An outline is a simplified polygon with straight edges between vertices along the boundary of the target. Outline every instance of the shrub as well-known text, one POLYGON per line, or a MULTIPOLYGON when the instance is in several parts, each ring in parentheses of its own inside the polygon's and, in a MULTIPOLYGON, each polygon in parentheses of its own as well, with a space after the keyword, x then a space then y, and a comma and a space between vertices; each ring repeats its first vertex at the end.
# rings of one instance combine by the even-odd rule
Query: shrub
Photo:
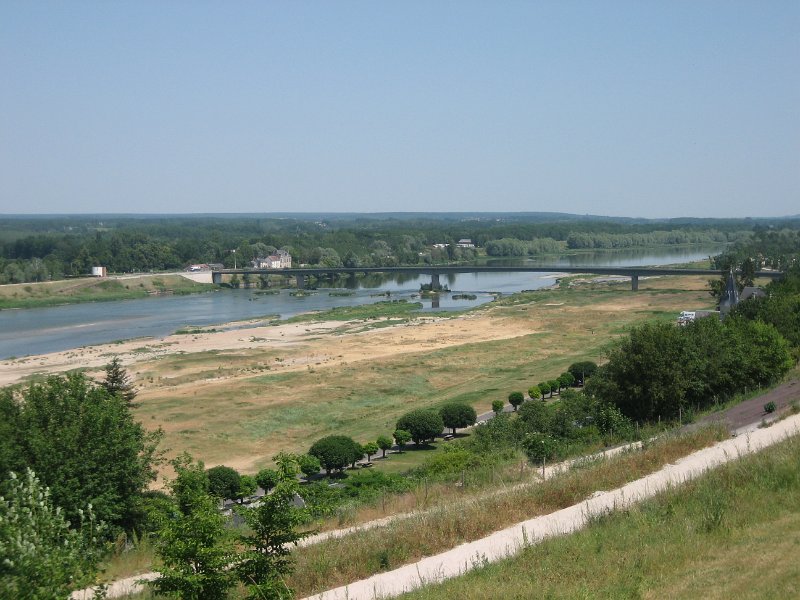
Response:
POLYGON ((763 408, 766 413, 772 413, 776 411, 776 405, 774 401, 769 401, 771 402, 766 403, 763 408))
POLYGON ((557 454, 559 446, 558 441, 548 434, 542 433, 531 433, 524 439, 523 446, 525 452, 531 462, 541 462, 546 459, 551 459, 557 454))
POLYGON ((502 400, 493 400, 492 403, 492 411, 497 415, 501 414, 504 408, 505 404, 502 400))
POLYGON ((542 398, 542 393, 538 386, 533 386, 528 389, 528 393, 529 397, 535 400, 538 399, 542 398))

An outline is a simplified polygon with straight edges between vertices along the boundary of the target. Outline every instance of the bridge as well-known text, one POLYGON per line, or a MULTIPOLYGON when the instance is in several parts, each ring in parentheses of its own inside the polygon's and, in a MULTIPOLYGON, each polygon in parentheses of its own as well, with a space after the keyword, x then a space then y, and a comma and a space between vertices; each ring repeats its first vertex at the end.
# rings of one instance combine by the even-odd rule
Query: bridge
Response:
MULTIPOLYGON (((695 275, 715 277, 724 276, 724 271, 709 269, 687 269, 663 267, 625 267, 579 266, 473 266, 466 265, 450 266, 441 265, 436 266, 424 266, 390 267, 327 267, 268 269, 225 269, 212 271, 212 281, 216 284, 221 284, 223 275, 283 275, 288 277, 295 276, 297 289, 304 289, 307 276, 323 277, 333 275, 350 275, 376 273, 392 274, 431 275, 431 286, 433 290, 441 289, 440 280, 441 275, 464 273, 510 273, 519 272, 586 273, 600 275, 612 275, 630 277, 632 291, 638 290, 639 277, 671 275, 695 275)), ((758 278, 781 279, 785 273, 776 271, 759 271, 754 275, 758 278)))

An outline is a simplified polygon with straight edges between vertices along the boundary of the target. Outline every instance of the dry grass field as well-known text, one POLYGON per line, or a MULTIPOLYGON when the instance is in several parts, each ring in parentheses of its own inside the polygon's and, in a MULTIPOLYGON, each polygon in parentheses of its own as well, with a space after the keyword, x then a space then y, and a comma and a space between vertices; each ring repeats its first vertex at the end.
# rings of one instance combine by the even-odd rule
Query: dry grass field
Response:
POLYGON ((254 322, 237 328, 172 335, 160 340, 134 340, 0 362, 0 384, 5 385, 56 372, 83 369, 96 376, 113 355, 121 357, 139 390, 137 415, 149 428, 163 427, 169 456, 186 450, 210 465, 226 464, 249 473, 271 463, 271 457, 281 450, 304 452, 315 439, 333 433, 349 434, 363 443, 393 431, 397 416, 410 409, 455 400, 471 403, 479 412, 488 411, 492 401, 560 374, 575 360, 601 360, 606 348, 631 325, 650 319, 673 320, 679 311, 713 306, 703 277, 666 277, 640 280, 640 292, 631 292, 628 282, 595 284, 570 278, 572 285, 510 296, 464 314, 416 314, 349 320, 325 320, 325 314, 277 324, 254 322))

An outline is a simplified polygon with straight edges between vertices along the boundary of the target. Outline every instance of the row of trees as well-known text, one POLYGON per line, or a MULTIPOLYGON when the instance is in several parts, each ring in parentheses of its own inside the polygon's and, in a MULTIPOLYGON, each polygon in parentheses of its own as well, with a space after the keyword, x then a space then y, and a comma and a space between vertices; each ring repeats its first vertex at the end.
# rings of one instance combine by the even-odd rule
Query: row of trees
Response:
POLYGON ((674 230, 670 231, 653 231, 645 233, 618 233, 576 232, 570 233, 566 240, 567 247, 571 249, 607 249, 628 248, 661 245, 672 245, 706 243, 723 243, 739 237, 739 233, 729 235, 717 230, 699 231, 674 230))

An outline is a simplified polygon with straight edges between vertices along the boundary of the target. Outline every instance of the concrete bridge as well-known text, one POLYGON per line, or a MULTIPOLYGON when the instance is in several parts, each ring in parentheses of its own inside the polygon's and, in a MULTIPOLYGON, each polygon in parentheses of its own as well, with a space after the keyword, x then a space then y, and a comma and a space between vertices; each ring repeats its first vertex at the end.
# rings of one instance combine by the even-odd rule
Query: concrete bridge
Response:
MULTIPOLYGON (((440 276, 449 274, 491 272, 491 273, 538 272, 571 273, 585 273, 601 275, 612 275, 630 277, 632 291, 638 290, 638 281, 640 276, 678 275, 697 275, 713 277, 724 276, 724 271, 709 269, 686 269, 662 267, 546 266, 470 266, 466 265, 452 266, 432 266, 380 267, 325 267, 274 269, 225 269, 212 272, 212 281, 216 284, 221 284, 223 275, 274 275, 295 276, 297 289, 304 289, 307 276, 351 275, 375 273, 399 273, 413 275, 430 275, 432 290, 441 289, 440 276)), ((755 274, 757 278, 781 279, 785 273, 775 271, 760 271, 755 274)))

